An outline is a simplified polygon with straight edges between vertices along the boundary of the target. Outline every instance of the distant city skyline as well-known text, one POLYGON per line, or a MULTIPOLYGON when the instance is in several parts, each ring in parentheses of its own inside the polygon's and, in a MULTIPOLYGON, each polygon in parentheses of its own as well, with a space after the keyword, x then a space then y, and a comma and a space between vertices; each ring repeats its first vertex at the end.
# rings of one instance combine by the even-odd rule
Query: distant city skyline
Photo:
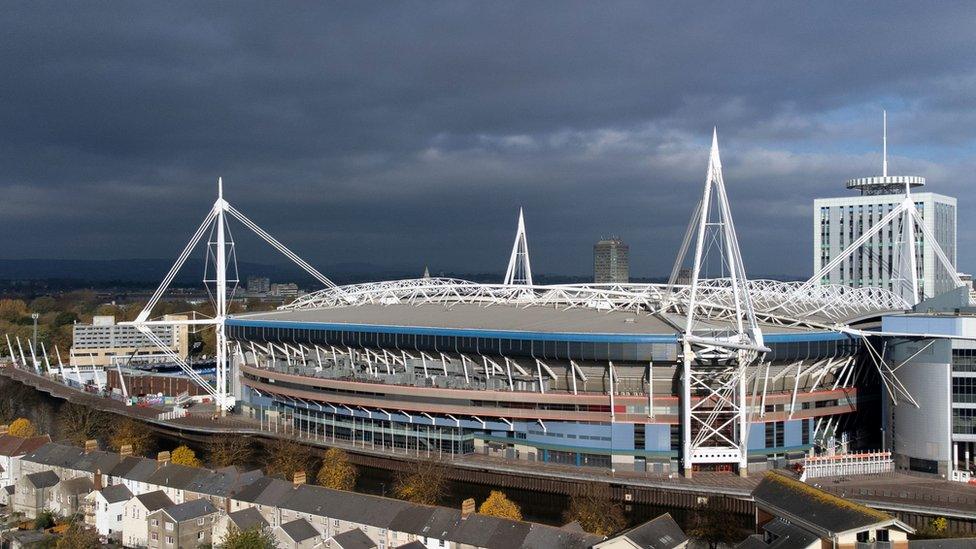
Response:
MULTIPOLYGON (((976 271, 976 197, 969 191, 976 168, 976 59, 971 55, 976 5, 847 5, 841 18, 834 6, 688 6, 578 4, 571 10, 544 3, 520 6, 515 26, 511 10, 483 3, 434 7, 334 5, 310 7, 299 15, 260 4, 231 11, 198 5, 145 4, 117 6, 13 5, 0 25, 9 45, 0 54, 9 76, 0 112, 0 226, 5 237, 1 258, 174 258, 214 198, 217 176, 224 176, 227 195, 239 208, 314 265, 356 263, 439 272, 503 272, 511 245, 512 219, 523 206, 535 273, 587 274, 595 238, 617 232, 632 246, 631 277, 667 276, 704 179, 711 128, 717 125, 729 195, 748 274, 810 275, 811 203, 818 197, 835 196, 844 180, 881 171, 880 112, 888 108, 890 169, 928 178, 927 190, 959 198, 959 270, 976 271)), ((237 230, 239 261, 276 262, 272 253, 237 230)))

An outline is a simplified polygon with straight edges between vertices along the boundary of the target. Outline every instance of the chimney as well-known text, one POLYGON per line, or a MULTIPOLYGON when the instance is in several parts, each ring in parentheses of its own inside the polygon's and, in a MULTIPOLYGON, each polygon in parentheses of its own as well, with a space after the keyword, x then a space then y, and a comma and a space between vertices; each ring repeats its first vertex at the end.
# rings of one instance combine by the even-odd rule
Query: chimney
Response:
POLYGON ((2 424, 4 425, 0 425, 0 435, 5 435, 7 434, 9 429, 9 425, 7 424, 2 424))
POLYGON ((93 439, 85 440, 84 449, 85 453, 90 453, 98 450, 98 445, 97 441, 93 439))
POLYGON ((158 453, 157 460, 159 462, 162 464, 168 464, 170 460, 171 456, 170 451, 163 451, 158 453))
POLYGON ((293 482, 294 486, 297 487, 306 483, 307 478, 306 477, 306 471, 299 471, 294 473, 293 482))
POLYGON ((127 444, 121 446, 119 451, 120 457, 127 457, 132 456, 133 452, 132 444, 127 444))
POLYGON ((470 515, 475 513, 476 508, 476 504, 474 498, 469 498, 462 501, 461 512, 461 516, 462 520, 467 519, 470 515))
POLYGON ((102 473, 100 469, 96 469, 94 476, 93 484, 96 491, 103 489, 102 482, 102 473))

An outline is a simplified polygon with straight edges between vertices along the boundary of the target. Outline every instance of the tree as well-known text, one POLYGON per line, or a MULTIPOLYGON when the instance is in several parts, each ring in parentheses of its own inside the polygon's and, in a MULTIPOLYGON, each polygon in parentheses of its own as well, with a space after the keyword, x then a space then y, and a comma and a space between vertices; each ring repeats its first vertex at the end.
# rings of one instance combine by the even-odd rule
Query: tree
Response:
POLYGON ((350 463, 346 452, 338 448, 329 448, 324 455, 322 465, 317 476, 317 481, 319 485, 338 490, 352 491, 355 486, 358 475, 358 471, 356 467, 350 463))
POLYGON ((73 522, 56 543, 56 549, 92 549, 101 546, 98 533, 93 529, 86 528, 82 522, 73 522))
POLYGON ((147 455, 154 447, 154 436, 151 430, 144 423, 131 419, 124 419, 117 424, 109 438, 109 445, 115 451, 120 451, 123 446, 130 445, 132 448, 132 453, 136 455, 147 455))
POLYGON ((103 438, 108 427, 114 422, 107 413, 86 406, 65 402, 58 411, 59 427, 61 438, 75 445, 81 446, 88 440, 103 438))
POLYGON ((712 496, 705 505, 698 508, 695 513, 694 525, 688 532, 689 536, 697 539, 707 544, 710 549, 715 549, 721 544, 731 544, 741 537, 739 525, 735 522, 733 514, 727 511, 721 503, 723 498, 712 496))
POLYGON ((211 438, 207 446, 207 455, 210 465, 214 467, 224 467, 234 465, 243 467, 252 463, 254 456, 253 442, 250 438, 238 435, 218 435, 211 438))
POLYGON ((215 546, 219 549, 277 549, 278 545, 277 540, 267 526, 249 528, 244 530, 231 526, 224 538, 215 546))
POLYGON ((57 522, 57 517, 54 512, 48 509, 43 509, 37 513, 34 522, 34 529, 38 530, 42 530, 53 527, 57 522))
POLYGON ((419 504, 436 505, 447 493, 447 481, 444 469, 441 464, 433 460, 419 460, 411 463, 403 469, 398 471, 395 476, 394 493, 397 498, 419 504))
POLYGON ((22 417, 13 421, 8 428, 8 434, 15 437, 28 438, 36 436, 37 432, 31 421, 22 417))
POLYGON ((483 502, 478 510, 478 513, 486 515, 514 520, 522 521, 522 514, 519 506, 515 503, 508 499, 505 493, 501 491, 492 490, 487 499, 483 502))
POLYGON ((627 522, 622 509, 616 502, 612 501, 609 486, 605 484, 588 483, 577 493, 571 497, 569 508, 563 513, 565 522, 577 521, 585 531, 595 534, 606 536, 613 534, 625 527, 627 522))
POLYGON ((201 461, 197 458, 195 452, 185 445, 181 445, 171 451, 171 462, 176 465, 181 465, 191 467, 201 467, 202 465, 201 461))
POLYGON ((0 319, 12 322, 14 322, 29 314, 26 304, 23 300, 5 299, 0 299, 0 319))
POLYGON ((268 473, 272 475, 278 475, 288 480, 292 480, 296 472, 303 471, 309 474, 316 457, 310 448, 289 440, 277 439, 271 445, 269 449, 271 455, 268 464, 268 473))

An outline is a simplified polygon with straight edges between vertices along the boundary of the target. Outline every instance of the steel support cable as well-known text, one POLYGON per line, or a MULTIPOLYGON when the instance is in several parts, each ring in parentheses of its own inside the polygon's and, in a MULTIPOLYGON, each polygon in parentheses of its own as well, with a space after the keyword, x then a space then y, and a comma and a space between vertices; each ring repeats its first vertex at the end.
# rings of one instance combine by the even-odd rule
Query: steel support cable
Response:
POLYGON ((148 319, 149 314, 168 287, 187 259, 217 214, 217 208, 212 208, 190 240, 185 248, 151 298, 145 307, 136 318, 135 322, 142 322, 148 319))

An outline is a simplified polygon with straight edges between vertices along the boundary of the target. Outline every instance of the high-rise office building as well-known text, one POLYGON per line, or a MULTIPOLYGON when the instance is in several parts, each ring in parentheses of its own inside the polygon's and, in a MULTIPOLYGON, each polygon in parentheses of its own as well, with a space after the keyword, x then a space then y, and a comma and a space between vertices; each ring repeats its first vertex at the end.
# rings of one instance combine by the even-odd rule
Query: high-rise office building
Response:
POLYGON ((616 236, 608 239, 603 239, 596 243, 593 248, 594 268, 594 283, 629 283, 629 246, 616 236))
MULTIPOLYGON (((901 203, 909 190, 925 186, 925 178, 916 176, 888 176, 885 134, 885 150, 882 175, 851 179, 846 185, 849 190, 860 192, 857 196, 815 199, 814 204, 814 273, 818 272, 901 203)), ((910 254, 901 254, 905 240, 904 220, 896 218, 820 280, 826 284, 837 284, 855 287, 882 287, 900 294, 910 278, 910 254)), ((929 192, 911 192, 912 200, 927 226, 952 264, 956 266, 956 198, 929 192)), ((914 231, 919 298, 933 297, 954 288, 949 272, 941 265, 931 242, 927 242, 922 231, 914 231)))

